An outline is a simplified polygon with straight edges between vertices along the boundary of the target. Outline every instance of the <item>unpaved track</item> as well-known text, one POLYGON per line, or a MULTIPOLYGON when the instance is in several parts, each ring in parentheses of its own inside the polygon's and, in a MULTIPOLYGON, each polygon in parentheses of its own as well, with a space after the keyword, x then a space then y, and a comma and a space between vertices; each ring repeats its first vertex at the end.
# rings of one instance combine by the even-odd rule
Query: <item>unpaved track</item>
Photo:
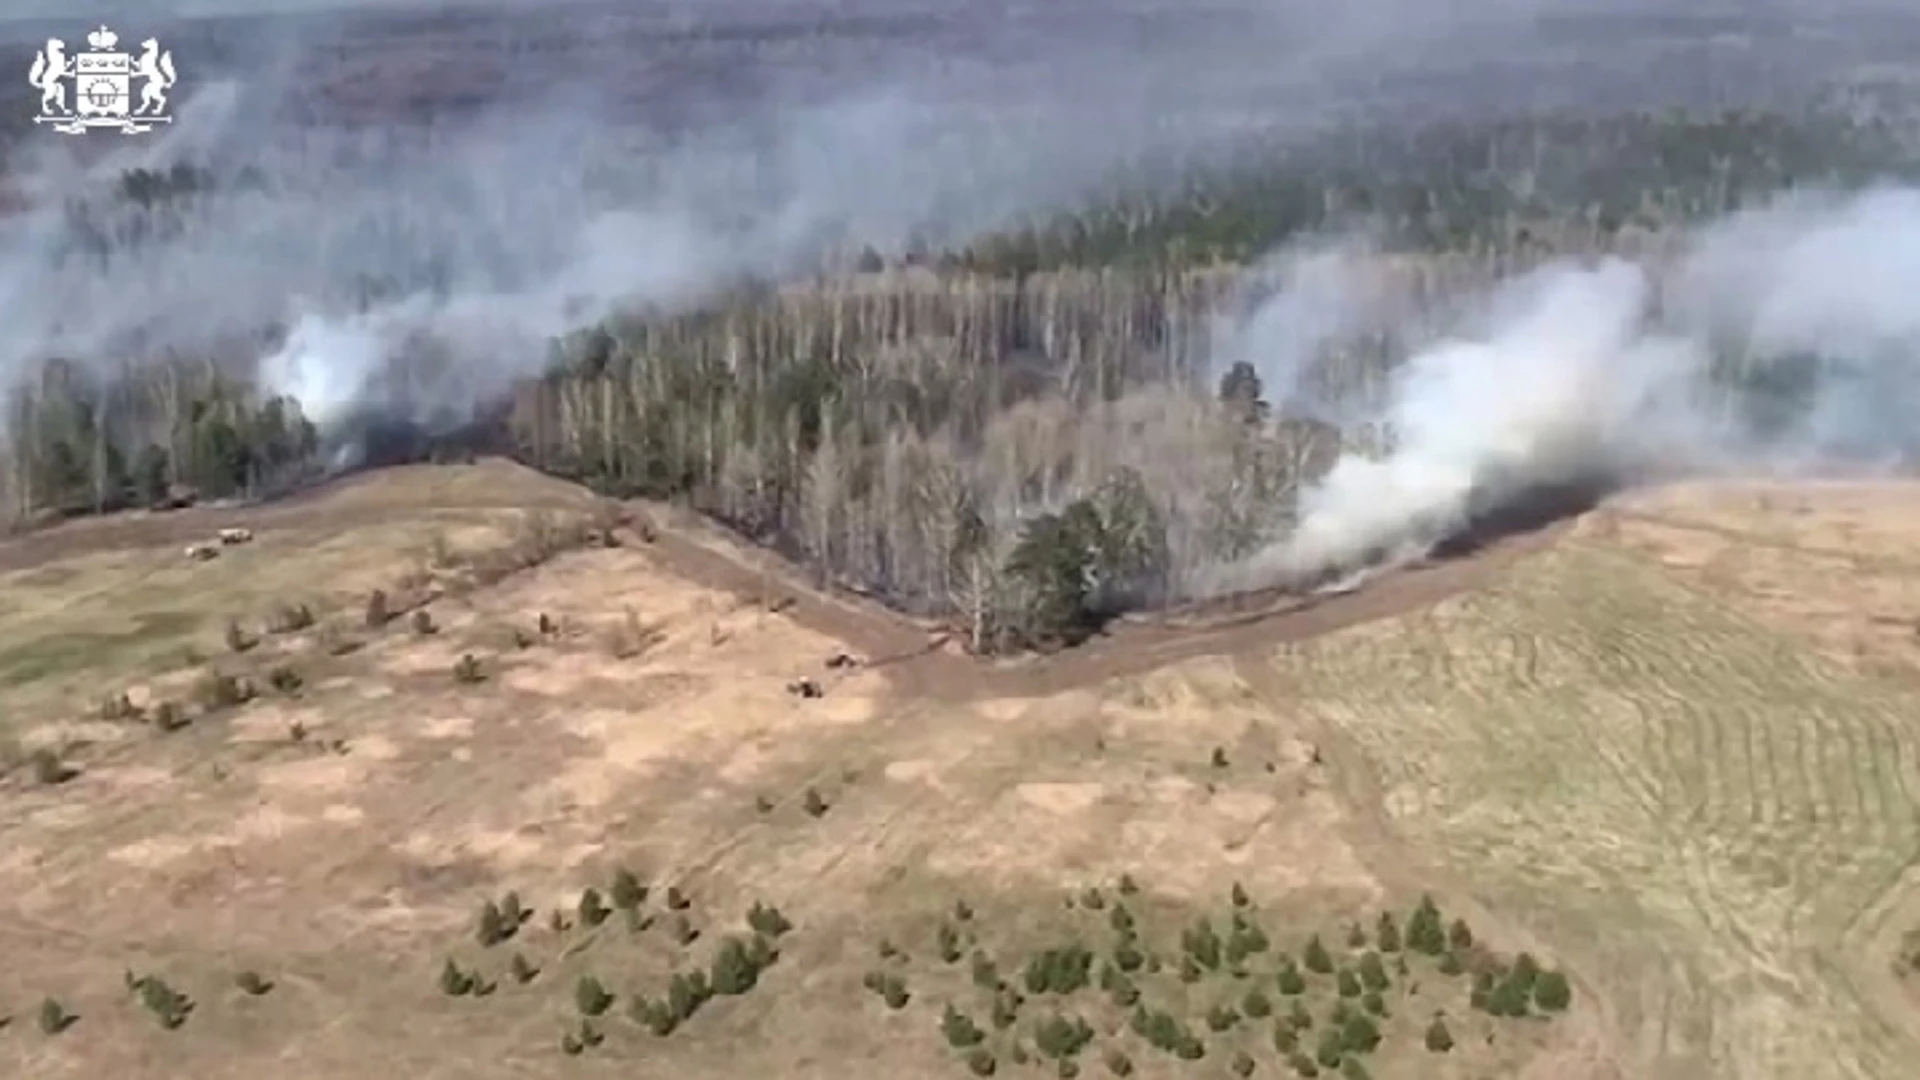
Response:
POLYGON ((555 481, 552 492, 530 492, 526 485, 503 486, 496 494, 468 490, 459 496, 406 505, 355 502, 351 497, 360 488, 376 489, 383 476, 378 471, 344 477, 286 497, 256 504, 197 506, 178 510, 116 514, 99 518, 79 518, 0 540, 0 573, 30 569, 46 563, 93 553, 211 542, 221 527, 245 527, 253 530, 321 528, 338 531, 431 511, 579 509, 593 496, 555 481))
MULTIPOLYGON (((1244 611, 1246 600, 1221 602, 1216 617, 1188 608, 1176 618, 1121 620, 1092 641, 1056 655, 990 664, 962 654, 929 628, 867 599, 813 588, 790 564, 731 540, 721 530, 677 512, 636 503, 658 526, 650 550, 669 570, 710 588, 764 601, 771 586, 787 601, 781 612, 811 629, 844 642, 884 673, 901 696, 953 701, 1007 697, 1039 697, 1140 673, 1204 655, 1238 655, 1418 610, 1489 584, 1513 561, 1545 546, 1564 530, 1565 523, 1499 540, 1466 556, 1384 574, 1356 592, 1277 601, 1261 609, 1244 611)), ((338 497, 381 482, 381 472, 357 474, 269 504, 210 507, 72 521, 0 542, 0 572, 17 571, 89 553, 211 541, 219 528, 343 530, 433 511, 581 509, 592 500, 583 490, 555 481, 541 494, 517 485, 414 504, 340 503, 338 497)))
MULTIPOLYGON (((811 629, 844 642, 886 675, 901 696, 948 701, 1014 697, 1041 697, 1149 671, 1200 656, 1251 654, 1285 642, 1303 640, 1426 607, 1491 584, 1514 561, 1547 546, 1572 523, 1566 522, 1496 541, 1467 556, 1386 573, 1355 592, 1280 601, 1264 609, 1205 618, 1184 612, 1178 621, 1146 619, 1119 622, 1087 644, 1050 656, 992 663, 965 656, 924 627, 869 600, 827 593, 802 585, 791 571, 776 575, 788 603, 782 612, 811 629)), ((652 550, 672 571, 709 587, 755 598, 765 596, 770 572, 673 528, 661 529, 652 550)))

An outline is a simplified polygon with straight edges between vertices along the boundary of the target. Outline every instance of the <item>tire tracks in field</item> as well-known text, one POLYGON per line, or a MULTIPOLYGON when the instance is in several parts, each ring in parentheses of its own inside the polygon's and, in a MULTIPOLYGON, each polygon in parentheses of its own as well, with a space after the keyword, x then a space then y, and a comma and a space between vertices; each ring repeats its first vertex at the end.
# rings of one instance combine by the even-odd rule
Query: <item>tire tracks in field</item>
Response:
MULTIPOLYGON (((1463 875, 1427 856, 1421 847, 1394 827, 1377 767, 1368 752, 1340 725, 1309 715, 1301 715, 1333 788, 1348 813, 1342 825, 1353 851, 1381 881, 1402 894, 1433 893, 1442 898, 1442 906, 1481 926, 1501 926, 1510 936, 1518 932, 1509 923, 1494 918, 1463 875)), ((1263 702, 1290 700, 1286 681, 1262 653, 1242 652, 1230 658, 1234 673, 1263 702)), ((1594 1002, 1599 1012, 1586 1031, 1572 1034, 1577 1043, 1595 1048, 1617 1045, 1618 1018, 1609 1002, 1571 971, 1583 1002, 1594 1002)), ((1627 1078, 1616 1060, 1605 1060, 1600 1072, 1585 1074, 1598 1080, 1603 1077, 1627 1078)))
MULTIPOLYGON (((1596 849, 1573 858, 1647 888, 1671 873, 1679 908, 1648 907, 1688 938, 1688 924, 1702 932, 1689 978, 1660 978, 1668 994, 1680 992, 1701 1023, 1677 1026, 1656 998, 1639 995, 1658 1054, 1671 1067, 1705 1065, 1709 1052, 1725 1075, 1898 1076, 1915 1048, 1891 1017, 1867 940, 1884 935, 1920 841, 1914 739, 1892 720, 1900 708, 1884 693, 1837 677, 1701 596, 1664 613, 1638 604, 1672 605, 1656 586, 1643 597, 1624 596, 1597 583, 1568 602, 1567 621, 1537 610, 1539 597, 1510 599, 1531 627, 1563 626, 1569 633, 1552 640, 1571 662, 1607 675, 1607 693, 1632 709, 1611 720, 1588 704, 1542 728, 1512 730, 1506 738, 1531 738, 1533 757, 1583 756, 1634 817, 1621 821, 1632 849, 1654 860, 1643 869, 1596 849)), ((1431 694, 1459 693, 1462 671, 1423 653, 1399 690, 1386 655, 1360 653, 1304 658, 1303 678, 1387 679, 1360 699, 1408 727, 1396 734, 1360 736, 1364 716, 1306 716, 1325 745, 1340 794, 1354 810, 1355 839, 1419 851, 1385 814, 1385 783, 1371 754, 1424 754, 1433 731, 1431 694), (1452 687, 1433 682, 1450 669, 1452 687)), ((1563 661, 1543 654, 1543 643, 1509 624, 1500 635, 1513 644, 1507 669, 1488 680, 1525 700, 1542 695, 1540 676, 1563 661)), ((1441 765, 1449 755, 1478 753, 1484 719, 1452 733, 1432 764, 1408 764, 1404 779, 1476 800, 1473 776, 1441 765)), ((1242 658, 1237 671, 1268 701, 1289 700, 1285 676, 1257 659, 1242 658)), ((1525 816, 1532 794, 1521 790, 1499 805, 1525 816)), ((1434 628, 1419 620, 1410 633, 1423 643, 1434 628)), ((1487 717, 1488 707, 1468 701, 1461 708, 1487 717)))

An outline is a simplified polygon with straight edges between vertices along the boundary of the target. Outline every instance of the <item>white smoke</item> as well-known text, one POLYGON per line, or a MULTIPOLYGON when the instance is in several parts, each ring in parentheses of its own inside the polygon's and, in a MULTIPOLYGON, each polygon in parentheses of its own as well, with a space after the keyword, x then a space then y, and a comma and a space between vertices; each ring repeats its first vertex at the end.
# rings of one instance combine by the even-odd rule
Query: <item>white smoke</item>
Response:
POLYGON ((1318 416, 1337 410, 1337 403, 1324 401, 1305 380, 1308 369, 1322 351, 1345 340, 1391 325, 1396 315, 1380 251, 1364 237, 1345 236, 1297 244, 1267 258, 1245 275, 1237 302, 1215 321, 1212 358, 1220 368, 1246 362, 1256 371, 1268 396, 1318 416))
MULTIPOLYGON (((602 86, 587 59, 529 54, 516 64, 572 65, 527 81, 546 90, 431 123, 395 114, 362 126, 316 124, 302 114, 329 62, 324 24, 256 70, 202 78, 179 99, 174 126, 157 137, 86 153, 61 140, 29 140, 10 161, 6 192, 27 206, 0 219, 0 384, 11 384, 54 355, 110 370, 164 356, 208 358, 299 400, 310 417, 328 424, 365 408, 453 416, 546 366, 553 337, 594 323, 623 307, 670 311, 737 284, 815 271, 825 255, 850 255, 866 245, 896 255, 915 239, 941 246, 1082 202, 1115 176, 1150 161, 1195 161, 1232 143, 1235 133, 1150 124, 1144 95, 1182 68, 1192 44, 1173 44, 1115 77, 1112 47, 1087 48, 1064 36, 1044 63, 928 69, 904 54, 869 63, 836 63, 830 50, 864 50, 860 36, 819 38, 820 56, 756 56, 752 48, 676 43, 635 17, 626 29, 654 54, 644 68, 660 100, 633 107, 631 85, 602 86), (135 208, 117 190, 127 169, 169 170, 179 165, 212 167, 222 184, 198 195, 135 208), (424 354, 445 358, 423 376, 395 372, 424 354), (1127 96, 1091 91, 1099 83, 1138 84, 1127 96), (710 73, 693 62, 729 61, 710 73)), ((783 51, 817 47, 774 13, 739 15, 783 51)), ((488 56, 484 33, 467 45, 488 56)), ((545 31, 522 23, 508 35, 545 31)))
MULTIPOLYGON (((1387 403, 1372 419, 1392 435, 1386 453, 1349 452, 1299 497, 1297 526, 1287 539, 1227 574, 1235 584, 1313 581, 1421 557, 1486 514, 1543 491, 1574 485, 1707 470, 1814 470, 1905 462, 1920 448, 1912 419, 1920 410, 1920 191, 1884 189, 1857 195, 1798 196, 1700 229, 1674 265, 1650 266, 1619 259, 1556 262, 1494 287, 1455 335, 1410 356, 1394 373, 1387 403), (1748 406, 1765 405, 1764 391, 1735 391, 1713 381, 1715 366, 1741 366, 1746 386, 1771 380, 1779 386, 1778 416, 1758 423, 1748 406)), ((1339 318, 1323 308, 1367 309, 1374 298, 1329 298, 1322 293, 1307 332, 1339 318)), ((1282 357, 1297 349, 1301 330, 1290 322, 1275 344, 1282 357)), ((1263 327, 1282 306, 1255 316, 1250 325, 1263 327)))
MULTIPOLYGON (((1437 17, 1431 5, 1397 0, 1320 5, 1231 2, 1199 11, 1122 3, 871 10, 813 3, 600 8, 576 28, 543 5, 493 1, 415 41, 378 11, 411 4, 280 0, 339 13, 159 29, 184 64, 174 124, 163 137, 79 152, 73 140, 25 140, 10 152, 4 197, 24 196, 30 211, 0 217, 0 384, 11 384, 52 355, 113 368, 159 356, 216 357, 274 327, 276 345, 251 355, 271 389, 318 394, 308 408, 326 414, 379 398, 384 369, 426 342, 480 346, 415 394, 417 408, 456 409, 544 366, 547 338, 627 303, 671 307, 738 280, 812 270, 823 252, 864 245, 897 252, 912 238, 938 246, 1080 204, 1112 182, 1152 186, 1161 168, 1201 164, 1360 111, 1472 109, 1490 96, 1507 101, 1512 58, 1529 56, 1550 0, 1461 0, 1437 17), (110 190, 128 167, 166 169, 182 162, 263 173, 263 190, 225 188, 139 221, 116 206, 110 190), (475 111, 422 119, 403 104, 444 62, 451 92, 494 97, 475 111), (1487 58, 1502 59, 1500 74, 1477 76, 1487 58)), ((1605 65, 1576 65, 1528 88, 1586 102, 1665 93, 1609 38, 1605 65)), ((175 10, 257 9, 233 0, 198 0, 175 10)))

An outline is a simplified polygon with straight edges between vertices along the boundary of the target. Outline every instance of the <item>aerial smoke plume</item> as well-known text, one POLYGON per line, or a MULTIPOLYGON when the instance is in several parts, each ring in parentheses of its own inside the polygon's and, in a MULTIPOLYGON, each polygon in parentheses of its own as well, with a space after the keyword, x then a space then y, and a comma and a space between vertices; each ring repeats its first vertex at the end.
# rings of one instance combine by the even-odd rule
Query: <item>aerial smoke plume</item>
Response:
MULTIPOLYGON (((1409 0, 1371 0, 1339 6, 1284 4, 1005 6, 572 4, 562 21, 544 5, 497 1, 408 23, 382 22, 378 4, 287 19, 139 28, 165 39, 182 64, 175 123, 164 138, 120 144, 103 157, 64 141, 22 138, 10 153, 0 203, 24 200, 27 210, 0 219, 0 383, 10 383, 51 355, 114 367, 158 356, 237 357, 324 422, 368 405, 425 414, 459 409, 546 364, 546 340, 624 306, 673 307, 730 284, 812 270, 823 253, 868 245, 895 252, 914 236, 936 244, 1078 203, 1117 174, 1148 184, 1158 169, 1234 152, 1255 129, 1267 140, 1342 111, 1474 110, 1526 87, 1528 107, 1627 100, 1652 82, 1580 69, 1542 80, 1509 65, 1483 78, 1482 59, 1529 55, 1553 6, 1538 0, 1468 0, 1443 18, 1409 0), (114 197, 124 169, 210 166, 216 188, 136 212, 114 197), (387 369, 425 349, 449 358, 399 381, 387 369), (412 100, 439 96, 442 113, 408 115, 412 100)), ((30 47, 73 26, 0 23, 0 43, 30 47)), ((231 0, 203 0, 180 11, 257 9, 231 0)), ((1751 49, 1714 57, 1729 77, 1751 49)), ((284 0, 287 6, 326 10, 329 0, 284 0)), ((67 9, 31 3, 16 15, 67 9)))
MULTIPOLYGON (((1614 258, 1549 263, 1464 304, 1451 333, 1409 355, 1392 375, 1387 401, 1368 419, 1390 434, 1388 449, 1349 452, 1299 497, 1298 525, 1288 538, 1230 573, 1231 584, 1349 580, 1345 575, 1422 556, 1493 514, 1514 512, 1518 503, 1576 489, 1595 490, 1648 478, 1729 469, 1804 472, 1897 466, 1920 450, 1913 422, 1920 395, 1920 237, 1920 191, 1888 188, 1855 195, 1800 195, 1705 226, 1672 258, 1642 264, 1614 258)), ((1317 325, 1346 320, 1377 301, 1370 295, 1329 296, 1319 277, 1317 325)), ((1274 371, 1283 387, 1296 380, 1298 322, 1276 337, 1274 371)))
POLYGON ((676 309, 729 286, 813 271, 823 256, 954 240, 1077 201, 1123 165, 1205 152, 1228 135, 1155 128, 1095 49, 992 70, 954 56, 935 68, 905 50, 890 56, 856 31, 842 40, 800 12, 731 12, 730 35, 602 11, 617 29, 564 34, 555 53, 550 19, 496 11, 449 23, 450 35, 388 39, 339 15, 292 26, 244 24, 229 54, 258 62, 231 72, 200 65, 189 37, 167 36, 184 71, 173 127, 152 138, 101 146, 22 136, 9 150, 0 223, 0 381, 9 384, 56 356, 107 369, 169 357, 207 357, 298 400, 323 427, 369 407, 422 419, 468 409, 547 365, 550 339, 624 309, 676 309), (128 187, 127 171, 176 168, 205 169, 210 183, 158 196, 128 187), (408 115, 407 98, 431 75, 442 115, 408 115), (495 98, 454 110, 443 98, 466 90, 495 98), (1075 81, 1096 105, 1062 92, 1075 81))
MULTIPOLYGON (((1400 4, 1359 5, 1368 16, 1312 19, 1234 4, 1206 14, 1115 5, 1083 11, 862 8, 858 5, 574 6, 565 25, 532 4, 495 3, 410 28, 365 10, 190 27, 141 27, 167 41, 182 68, 173 125, 163 136, 99 148, 25 137, 11 151, 4 190, 27 209, 0 219, 0 382, 10 383, 52 355, 110 368, 163 356, 215 357, 298 399, 323 426, 368 407, 422 417, 465 409, 547 364, 549 339, 625 308, 674 309, 730 286, 814 271, 824 255, 969 241, 983 231, 1080 204, 1118 176, 1137 184, 1239 146, 1246 131, 1308 122, 1335 96, 1311 86, 1326 64, 1367 55, 1374 74, 1430 59, 1380 14, 1400 4), (213 187, 132 207, 120 189, 126 169, 209 168, 213 187), (413 112, 413 99, 438 97, 437 113, 413 112)), ((74 31, 49 24, 19 38, 74 31)))

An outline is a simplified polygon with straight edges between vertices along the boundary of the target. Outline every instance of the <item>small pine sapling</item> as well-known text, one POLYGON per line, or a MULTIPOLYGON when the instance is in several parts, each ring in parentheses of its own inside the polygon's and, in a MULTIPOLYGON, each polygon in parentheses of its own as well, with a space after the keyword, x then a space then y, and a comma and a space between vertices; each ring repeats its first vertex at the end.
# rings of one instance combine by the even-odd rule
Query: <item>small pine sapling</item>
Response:
POLYGON ((986 1035, 970 1018, 949 1003, 943 1014, 941 1024, 942 1033, 950 1047, 957 1050, 967 1050, 979 1045, 985 1041, 986 1035))
POLYGON ((439 985, 442 992, 448 996, 458 997, 468 995, 474 987, 474 978, 462 971, 452 959, 447 959, 439 973, 439 985))
POLYGON ((1401 949, 1401 937, 1398 923, 1389 912, 1382 912, 1376 926, 1375 936, 1379 949, 1384 953, 1398 953, 1401 949))
POLYGON ((1308 941, 1303 951, 1303 962, 1307 970, 1319 974, 1332 974, 1334 970, 1332 957, 1318 935, 1314 935, 1308 941))
POLYGON ((727 996, 738 996, 746 993, 756 985, 759 971, 750 956, 746 945, 737 938, 730 937, 722 942, 712 962, 712 975, 710 984, 716 994, 727 996))
POLYGON ((574 997, 575 1003, 580 1012, 587 1017, 596 1017, 602 1015, 614 1003, 614 997, 597 979, 590 975, 582 975, 576 983, 574 997))
POLYGON ((509 963, 509 973, 515 982, 523 985, 531 982, 539 974, 539 969, 526 959, 524 955, 516 952, 512 957, 509 963))
POLYGON ((489 900, 483 904, 476 919, 475 934, 476 939, 483 948, 489 948, 507 940, 511 935, 508 920, 495 902, 489 900))
POLYGON ((756 901, 747 913, 747 923, 754 932, 769 939, 777 939, 792 929, 792 923, 776 908, 762 904, 756 901))
POLYGON ((623 868, 614 873, 610 887, 609 896, 614 907, 623 911, 630 911, 638 908, 647 899, 647 889, 632 872, 623 868))
POLYGON ((936 934, 936 952, 942 962, 949 964, 957 963, 964 955, 959 935, 950 924, 943 923, 938 926, 936 934))
POLYGON ((595 927, 604 922, 611 912, 604 902, 598 890, 589 886, 582 892, 577 905, 577 912, 581 925, 585 927, 595 927))

